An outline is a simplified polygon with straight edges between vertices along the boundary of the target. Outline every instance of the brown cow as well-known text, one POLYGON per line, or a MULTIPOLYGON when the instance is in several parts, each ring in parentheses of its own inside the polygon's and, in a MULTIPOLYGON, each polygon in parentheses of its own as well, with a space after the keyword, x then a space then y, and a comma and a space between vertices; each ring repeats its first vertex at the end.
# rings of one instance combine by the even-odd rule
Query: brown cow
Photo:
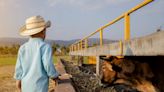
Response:
POLYGON ((109 62, 105 61, 106 62, 103 62, 102 66, 103 80, 105 82, 112 83, 114 81, 116 74, 116 73, 117 72, 113 71, 112 66, 109 62))
POLYGON ((138 91, 145 92, 158 92, 155 90, 157 90, 149 80, 154 77, 154 75, 148 63, 142 63, 137 61, 133 61, 125 59, 119 59, 115 57, 111 57, 113 58, 108 60, 111 60, 111 62, 107 61, 104 61, 102 65, 103 78, 102 80, 109 83, 110 84, 123 84, 128 85, 138 90, 138 91))

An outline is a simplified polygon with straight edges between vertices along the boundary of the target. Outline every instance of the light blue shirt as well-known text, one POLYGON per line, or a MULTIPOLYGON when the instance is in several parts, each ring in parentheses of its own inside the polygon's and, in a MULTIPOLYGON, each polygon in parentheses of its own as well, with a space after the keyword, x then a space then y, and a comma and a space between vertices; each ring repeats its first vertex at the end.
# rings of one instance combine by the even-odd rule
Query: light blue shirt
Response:
POLYGON ((43 40, 44 39, 38 38, 30 38, 28 42, 27 42, 21 46, 18 53, 17 62, 16 64, 14 78, 17 80, 21 80, 22 88, 22 92, 48 92, 49 78, 55 78, 59 75, 54 66, 52 56, 52 49, 50 45, 46 44, 43 40))

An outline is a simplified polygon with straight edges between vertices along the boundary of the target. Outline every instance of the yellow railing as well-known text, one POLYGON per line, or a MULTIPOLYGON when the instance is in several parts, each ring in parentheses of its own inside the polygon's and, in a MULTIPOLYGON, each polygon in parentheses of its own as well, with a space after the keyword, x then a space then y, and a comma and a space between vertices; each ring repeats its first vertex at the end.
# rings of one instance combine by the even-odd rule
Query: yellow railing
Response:
MULTIPOLYGON (((136 6, 130 10, 124 13, 120 16, 115 19, 107 24, 99 28, 94 32, 92 33, 88 36, 87 36, 71 45, 70 47, 70 51, 75 51, 84 49, 88 48, 88 39, 95 34, 99 32, 100 34, 100 46, 104 45, 103 44, 103 30, 109 26, 115 23, 123 18, 124 18, 124 40, 130 40, 130 14, 141 8, 150 3, 155 0, 144 0, 144 1, 136 6)), ((121 42, 122 44, 121 40, 120 42, 120 48, 122 48, 121 46, 122 46, 121 42)))

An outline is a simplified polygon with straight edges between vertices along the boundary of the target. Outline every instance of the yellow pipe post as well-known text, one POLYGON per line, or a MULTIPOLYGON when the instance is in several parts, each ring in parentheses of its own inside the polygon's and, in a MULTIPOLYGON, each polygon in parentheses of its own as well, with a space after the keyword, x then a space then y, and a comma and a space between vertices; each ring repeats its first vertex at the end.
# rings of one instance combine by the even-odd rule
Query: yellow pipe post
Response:
POLYGON ((78 47, 78 50, 80 50, 80 45, 81 44, 77 43, 78 47))
POLYGON ((74 45, 72 45, 72 49, 73 47, 72 51, 75 51, 74 45))
POLYGON ((79 43, 77 43, 77 50, 79 50, 79 43))
POLYGON ((80 41, 80 48, 82 51, 82 41, 80 41))
POLYGON ((85 49, 88 48, 88 39, 85 39, 85 49))
POLYGON ((71 46, 71 51, 73 51, 73 46, 71 46))
POLYGON ((75 51, 75 45, 73 45, 73 51, 75 51))
POLYGON ((104 45, 103 44, 103 30, 101 28, 100 33, 100 46, 104 45))
POLYGON ((75 43, 76 50, 77 52, 78 48, 77 43, 76 45, 75 43))
POLYGON ((121 40, 120 39, 119 45, 120 43, 120 56, 124 55, 123 54, 123 44, 121 40))
POLYGON ((77 50, 75 51, 78 51, 78 44, 76 43, 77 50))
POLYGON ((71 53, 71 45, 69 48, 69 49, 71 53))
POLYGON ((72 47, 72 51, 74 51, 74 44, 72 47))
POLYGON ((76 45, 74 45, 75 49, 74 51, 76 51, 77 47, 76 49, 76 45))
POLYGON ((125 13, 124 20, 124 28, 125 26, 124 33, 124 39, 126 40, 130 40, 130 15, 127 13, 125 13))
POLYGON ((72 50, 72 45, 71 47, 71 52, 72 50))
POLYGON ((82 44, 80 44, 81 46, 81 51, 83 48, 83 41, 82 39, 80 43, 82 44))
POLYGON ((81 42, 79 42, 79 50, 81 50, 81 42))
POLYGON ((79 43, 79 50, 81 50, 81 40, 79 43))

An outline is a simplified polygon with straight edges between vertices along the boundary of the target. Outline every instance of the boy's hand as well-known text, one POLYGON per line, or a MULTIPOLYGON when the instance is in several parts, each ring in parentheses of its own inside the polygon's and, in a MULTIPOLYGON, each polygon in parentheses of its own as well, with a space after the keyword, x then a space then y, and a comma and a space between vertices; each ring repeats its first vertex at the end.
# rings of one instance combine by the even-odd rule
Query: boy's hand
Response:
POLYGON ((54 83, 54 91, 56 88, 57 85, 58 87, 58 80, 60 80, 58 77, 52 80, 54 81, 53 85, 54 83))
POLYGON ((58 79, 53 79, 55 86, 59 85, 58 84, 58 79))
POLYGON ((58 85, 58 81, 60 80, 59 77, 60 76, 57 77, 52 79, 55 83, 55 85, 58 85))
POLYGON ((21 80, 16 80, 16 84, 17 92, 21 92, 21 80))

